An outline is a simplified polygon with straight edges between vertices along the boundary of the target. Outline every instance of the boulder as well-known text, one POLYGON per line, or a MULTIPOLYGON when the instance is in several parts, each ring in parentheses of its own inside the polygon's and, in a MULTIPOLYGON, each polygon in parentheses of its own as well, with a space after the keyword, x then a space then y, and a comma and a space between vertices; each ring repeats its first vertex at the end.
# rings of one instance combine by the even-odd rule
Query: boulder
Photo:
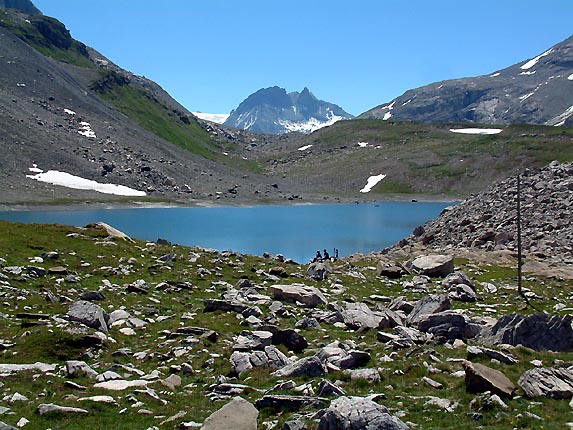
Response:
POLYGON ((536 397, 548 397, 558 399, 568 399, 573 397, 573 368, 535 368, 527 371, 522 375, 518 381, 518 385, 524 390, 527 396, 531 398, 536 397))
POLYGON ((55 404, 49 403, 51 404, 42 404, 38 405, 37 409, 37 413, 41 416, 49 414, 87 414, 88 412, 87 410, 79 408, 69 407, 60 406, 55 404))
POLYGON ((450 309, 451 305, 450 299, 444 295, 429 295, 415 302, 413 309, 409 314, 406 321, 409 325, 416 326, 424 315, 438 313, 450 309))
POLYGON ((407 430, 410 428, 397 417, 391 415, 388 409, 384 406, 380 405, 369 399, 358 397, 348 397, 344 396, 333 400, 330 406, 324 413, 319 421, 318 430, 377 430, 381 429, 388 430, 407 430))
POLYGON ((292 377, 301 376, 316 377, 324 375, 326 371, 325 367, 321 361, 317 356, 310 356, 298 360, 293 363, 289 364, 271 374, 274 376, 279 377, 292 377))
POLYGON ((447 289, 451 289, 453 286, 460 285, 468 285, 475 293, 475 287, 471 281, 466 274, 460 271, 457 271, 446 276, 446 278, 442 281, 442 285, 447 289))
POLYGON ((313 262, 308 266, 306 273, 306 277, 315 280, 323 280, 327 279, 328 273, 333 272, 328 262, 313 262))
POLYGON ((381 276, 386 277, 390 279, 398 279, 402 277, 406 272, 400 265, 394 263, 390 263, 380 260, 377 264, 376 272, 377 276, 381 276))
POLYGON ((346 395, 344 390, 335 383, 325 379, 323 379, 319 384, 317 388, 317 394, 320 396, 337 396, 337 397, 346 395))
POLYGON ((473 394, 482 393, 488 391, 503 397, 511 397, 513 394, 516 388, 512 382, 501 372, 478 363, 473 363, 468 361, 464 361, 466 391, 473 394))
POLYGON ((67 376, 71 378, 75 377, 79 375, 83 375, 87 376, 91 378, 96 378, 99 374, 83 361, 70 360, 66 362, 66 366, 67 376))
POLYGON ((265 326, 261 326, 259 330, 264 330, 268 331, 272 333, 272 344, 277 345, 284 345, 288 349, 296 353, 300 353, 301 352, 308 347, 308 342, 305 337, 300 334, 293 329, 281 329, 275 326, 269 325, 265 326))
POLYGON ((441 312, 421 315, 418 319, 417 326, 420 331, 431 334, 435 337, 447 340, 453 340, 458 339, 465 340, 474 338, 478 335, 481 328, 480 325, 473 323, 469 317, 462 312, 457 310, 448 310, 441 312))
POLYGON ((230 360, 234 367, 236 373, 240 376, 244 373, 256 367, 269 367, 275 369, 279 369, 290 363, 287 357, 278 349, 274 346, 266 346, 263 351, 244 352, 240 351, 236 351, 231 355, 230 360))
POLYGON ((228 312, 234 312, 241 313, 247 310, 249 306, 239 302, 231 300, 211 299, 205 299, 204 302, 204 312, 213 312, 217 311, 228 312))
POLYGON ((307 406, 312 407, 320 407, 328 400, 310 396, 282 395, 265 395, 255 403, 256 407, 260 409, 265 408, 269 408, 276 412, 284 410, 295 411, 307 406))
POLYGON ((101 307, 96 304, 82 300, 78 300, 72 304, 67 313, 68 318, 72 321, 76 321, 87 326, 107 333, 108 329, 109 316, 101 307))
POLYGON ((428 255, 426 256, 419 256, 410 263, 413 271, 419 274, 434 277, 445 277, 454 271, 454 260, 453 256, 443 255, 428 255))
POLYGON ((573 315, 558 315, 534 314, 525 316, 518 314, 510 314, 501 317, 493 327, 484 328, 478 340, 484 345, 491 346, 502 344, 507 344, 515 346, 520 345, 539 351, 544 350, 548 350, 558 352, 564 352, 573 351, 573 315))
POLYGON ((272 343, 273 334, 268 331, 242 331, 237 338, 233 346, 233 350, 240 351, 246 351, 255 349, 260 350, 264 349, 266 346, 270 346, 272 343))
POLYGON ((344 306, 337 305, 333 305, 333 307, 338 313, 341 319, 349 328, 354 329, 370 328, 375 329, 381 329, 393 327, 402 320, 393 312, 386 309, 383 311, 372 311, 366 304, 361 302, 357 303, 347 302, 344 306))
POLYGON ((379 371, 373 368, 367 368, 363 369, 349 369, 344 372, 349 375, 351 380, 363 379, 371 383, 375 383, 381 381, 381 377, 379 371))
POLYGON ((221 408, 210 415, 203 423, 202 430, 257 430, 257 420, 259 412, 250 402, 239 397, 235 397, 221 408))
POLYGON ((303 284, 292 284, 290 285, 274 285, 270 286, 270 290, 275 300, 290 302, 298 302, 311 307, 327 304, 327 301, 323 294, 316 288, 311 286, 307 286, 303 284))
POLYGON ((467 359, 471 360, 478 357, 486 357, 497 360, 505 364, 511 365, 516 364, 519 362, 518 358, 514 355, 508 352, 494 350, 494 349, 487 348, 475 346, 467 346, 467 359))
POLYGON ((457 284, 449 287, 448 297, 452 300, 454 300, 469 303, 475 302, 477 299, 475 291, 469 285, 463 284, 457 284))
POLYGON ((326 346, 319 350, 316 355, 322 362, 331 364, 342 369, 350 369, 363 366, 370 361, 370 354, 366 352, 353 350, 349 351, 339 347, 333 346, 326 346))

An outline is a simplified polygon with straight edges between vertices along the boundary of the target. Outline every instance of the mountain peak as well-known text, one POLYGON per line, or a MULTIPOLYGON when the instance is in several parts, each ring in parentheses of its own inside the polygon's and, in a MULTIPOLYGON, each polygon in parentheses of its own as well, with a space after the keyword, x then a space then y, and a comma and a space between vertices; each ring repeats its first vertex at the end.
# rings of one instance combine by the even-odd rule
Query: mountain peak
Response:
POLYGON ((297 131, 305 133, 309 133, 319 128, 329 125, 341 119, 349 119, 354 118, 337 105, 320 100, 305 86, 301 93, 295 92, 289 93, 284 89, 276 86, 259 90, 249 96, 234 110, 226 121, 225 125, 261 133, 274 134, 280 134, 292 131, 297 131))
POLYGON ((14 9, 27 14, 34 15, 41 15, 42 13, 32 2, 31 0, 0 0, 0 9, 14 9))
POLYGON ((409 90, 390 102, 378 106, 362 114, 359 118, 367 118, 402 121, 427 122, 465 122, 495 124, 525 123, 551 125, 573 125, 573 77, 571 65, 573 64, 573 36, 548 49, 533 58, 524 60, 511 66, 487 75, 444 81, 409 90))

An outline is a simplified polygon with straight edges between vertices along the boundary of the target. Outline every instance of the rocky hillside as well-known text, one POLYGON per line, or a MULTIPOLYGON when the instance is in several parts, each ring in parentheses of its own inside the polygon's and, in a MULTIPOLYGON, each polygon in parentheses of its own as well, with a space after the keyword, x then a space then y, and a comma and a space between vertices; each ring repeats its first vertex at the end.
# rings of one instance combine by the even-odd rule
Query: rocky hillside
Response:
POLYGON ((257 166, 245 158, 240 146, 223 134, 210 133, 184 108, 155 83, 121 69, 96 51, 73 39, 66 27, 55 19, 41 15, 25 15, 11 9, 2 9, 0 16, 0 143, 4 156, 0 158, 0 194, 4 202, 52 201, 109 199, 114 197, 93 192, 39 182, 27 177, 30 168, 70 174, 81 179, 124 186, 146 193, 150 198, 213 199, 231 189, 237 191, 231 197, 243 194, 276 198, 278 194, 265 177, 256 174, 257 166))
POLYGON ((484 76, 465 78, 439 82, 407 91, 399 97, 363 113, 359 118, 372 118, 401 121, 448 122, 468 122, 490 124, 507 124, 522 123, 573 126, 573 36, 550 48, 536 57, 484 76))
POLYGON ((285 89, 276 87, 262 89, 252 94, 246 99, 232 112, 224 124, 233 127, 260 133, 279 134, 295 131, 305 133, 309 133, 323 127, 330 125, 339 120, 354 118, 338 106, 318 99, 305 87, 301 93, 295 92, 287 93, 285 89))
MULTIPOLYGON (((509 251, 514 255, 517 250, 517 177, 515 176, 498 183, 487 190, 469 198, 459 205, 449 208, 438 218, 417 229, 412 236, 403 240, 399 246, 405 246, 422 243, 426 247, 441 249, 478 249, 492 251, 509 251)), ((527 170, 520 175, 520 197, 522 236, 522 249, 525 254, 551 263, 573 265, 573 226, 570 221, 573 217, 573 164, 554 162, 541 170, 527 170)))

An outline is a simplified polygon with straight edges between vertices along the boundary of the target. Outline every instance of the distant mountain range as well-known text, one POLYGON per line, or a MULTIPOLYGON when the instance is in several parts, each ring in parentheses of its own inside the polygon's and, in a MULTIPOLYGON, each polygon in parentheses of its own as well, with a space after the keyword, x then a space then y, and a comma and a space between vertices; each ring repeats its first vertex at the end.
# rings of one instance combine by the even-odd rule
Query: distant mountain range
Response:
POLYGON ((354 117, 335 104, 317 99, 306 86, 301 93, 295 92, 287 93, 285 89, 275 86, 268 88, 262 89, 250 95, 234 110, 224 124, 233 127, 259 133, 280 134, 295 131, 305 133, 310 133, 325 126, 331 125, 340 119, 350 119, 354 117))
POLYGON ((423 122, 465 122, 499 124, 509 124, 520 123, 573 126, 573 36, 533 58, 484 76, 443 81, 407 91, 402 95, 388 103, 380 105, 360 115, 360 118, 423 122))

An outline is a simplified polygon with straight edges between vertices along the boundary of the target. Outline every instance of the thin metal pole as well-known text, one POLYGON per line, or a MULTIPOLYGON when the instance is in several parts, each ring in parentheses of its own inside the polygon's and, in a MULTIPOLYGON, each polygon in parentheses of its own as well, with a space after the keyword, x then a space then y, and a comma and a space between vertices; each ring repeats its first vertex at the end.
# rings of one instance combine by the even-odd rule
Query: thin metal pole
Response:
POLYGON ((518 261, 517 270, 518 280, 517 278, 518 286, 518 293, 525 298, 522 291, 522 246, 521 223, 521 188, 520 173, 517 176, 517 216, 516 220, 517 226, 517 255, 518 261))

